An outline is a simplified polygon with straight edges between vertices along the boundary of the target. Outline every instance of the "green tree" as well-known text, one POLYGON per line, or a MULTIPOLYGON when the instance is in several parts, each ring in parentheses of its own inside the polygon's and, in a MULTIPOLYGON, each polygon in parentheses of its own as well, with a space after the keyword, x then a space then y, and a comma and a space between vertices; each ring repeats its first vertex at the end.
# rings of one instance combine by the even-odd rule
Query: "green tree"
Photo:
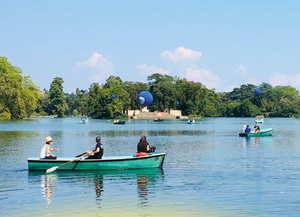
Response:
POLYGON ((125 90, 129 93, 130 102, 129 109, 135 110, 138 109, 138 110, 142 109, 142 105, 138 102, 138 94, 143 91, 149 91, 149 87, 147 84, 140 82, 132 82, 124 81, 121 86, 125 90))
POLYGON ((0 57, 0 118, 7 119, 19 119, 25 117, 30 117, 31 115, 38 106, 39 99, 40 97, 38 88, 35 83, 31 82, 30 76, 22 76, 22 72, 21 68, 13 66, 5 57, 0 57))
POLYGON ((257 115, 261 113, 260 109, 256 106, 251 103, 249 99, 244 99, 241 103, 239 107, 239 116, 246 117, 252 117, 257 115))
POLYGON ((49 104, 50 110, 50 115, 56 115, 59 117, 63 117, 65 116, 65 112, 67 109, 67 105, 65 96, 63 90, 63 80, 61 77, 57 77, 52 81, 49 92, 50 106, 49 104))
POLYGON ((164 110, 168 108, 172 108, 175 107, 176 101, 176 90, 174 77, 166 75, 162 75, 158 73, 156 73, 148 77, 147 79, 149 82, 149 89, 153 96, 153 101, 151 105, 149 106, 150 110, 164 110))

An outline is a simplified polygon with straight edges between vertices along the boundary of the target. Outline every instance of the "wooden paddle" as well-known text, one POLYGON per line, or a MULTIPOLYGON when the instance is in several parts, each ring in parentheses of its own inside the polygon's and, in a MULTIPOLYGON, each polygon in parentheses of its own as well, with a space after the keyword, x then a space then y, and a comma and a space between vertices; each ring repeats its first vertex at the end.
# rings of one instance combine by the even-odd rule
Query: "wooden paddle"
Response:
POLYGON ((81 156, 75 159, 63 164, 59 166, 56 166, 46 170, 46 172, 47 174, 52 172, 61 167, 73 162, 80 160, 80 159, 85 157, 88 156, 89 156, 89 154, 85 154, 87 155, 81 156))

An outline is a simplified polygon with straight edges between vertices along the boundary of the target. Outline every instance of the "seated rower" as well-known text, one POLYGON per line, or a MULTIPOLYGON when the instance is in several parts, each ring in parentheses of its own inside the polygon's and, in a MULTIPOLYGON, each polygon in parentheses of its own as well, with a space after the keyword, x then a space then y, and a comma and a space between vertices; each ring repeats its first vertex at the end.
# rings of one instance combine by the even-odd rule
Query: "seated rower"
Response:
POLYGON ((147 141, 146 136, 142 136, 140 139, 140 141, 137 146, 137 152, 138 152, 136 156, 138 157, 141 156, 148 156, 148 153, 153 152, 155 152, 156 148, 155 146, 150 147, 149 143, 147 141))
POLYGON ((98 136, 96 138, 96 143, 97 143, 94 150, 93 151, 89 151, 85 152, 89 155, 91 155, 85 159, 102 159, 103 154, 104 150, 103 146, 101 142, 101 138, 102 137, 98 136))
POLYGON ((255 123, 254 129, 254 133, 256 133, 260 132, 260 129, 258 125, 256 124, 255 123))
POLYGON ((245 133, 249 134, 251 132, 251 128, 249 126, 248 124, 245 130, 245 133))
POLYGON ((246 125, 243 125, 243 127, 241 131, 241 133, 245 133, 246 127, 246 125))

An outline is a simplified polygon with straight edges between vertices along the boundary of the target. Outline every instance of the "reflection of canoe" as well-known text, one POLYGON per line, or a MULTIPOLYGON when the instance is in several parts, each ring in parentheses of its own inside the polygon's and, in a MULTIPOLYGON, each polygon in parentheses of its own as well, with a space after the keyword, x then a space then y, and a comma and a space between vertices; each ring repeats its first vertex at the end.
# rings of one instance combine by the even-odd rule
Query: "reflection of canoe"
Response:
POLYGON ((118 124, 125 125, 125 121, 121 121, 123 120, 119 121, 114 121, 114 124, 118 124))
MULTIPOLYGON (((101 159, 87 159, 80 161, 76 161, 68 164, 59 168, 59 170, 108 170, 131 169, 154 168, 162 168, 164 160, 166 153, 152 153, 147 156, 141 157, 136 157, 136 155, 126 156, 112 156, 104 157, 101 159)), ((71 157, 58 157, 57 160, 41 159, 37 157, 28 158, 28 170, 46 170, 50 168, 55 166, 59 166, 77 158, 71 157)))
POLYGON ((240 133, 239 136, 242 137, 256 137, 267 136, 271 136, 274 130, 272 129, 274 128, 269 128, 265 129, 261 129, 260 132, 256 133, 252 132, 248 134, 246 133, 240 133))
POLYGON ((164 122, 164 119, 154 119, 154 122, 164 122))
MULTIPOLYGON (((84 176, 85 178, 92 175, 115 175, 120 178, 123 175, 127 175, 134 174, 139 175, 137 174, 154 175, 161 175, 165 174, 163 168, 146 168, 144 169, 117 170, 78 170, 76 169, 75 171, 69 170, 60 170, 60 169, 55 173, 46 174, 48 176, 58 177, 56 176, 69 177, 67 176, 73 177, 77 175, 78 176, 84 176)), ((29 171, 28 172, 28 176, 32 176, 32 177, 36 176, 45 175, 45 170, 31 170, 29 171)), ((40 181, 39 179, 34 180, 37 181, 35 180, 40 181)))

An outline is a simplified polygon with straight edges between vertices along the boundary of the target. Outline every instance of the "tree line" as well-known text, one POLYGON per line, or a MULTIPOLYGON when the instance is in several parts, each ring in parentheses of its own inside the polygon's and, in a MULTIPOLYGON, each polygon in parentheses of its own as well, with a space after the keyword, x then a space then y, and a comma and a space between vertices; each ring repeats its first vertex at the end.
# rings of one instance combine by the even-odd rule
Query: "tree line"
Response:
POLYGON ((153 103, 147 108, 151 111, 170 109, 181 110, 183 115, 198 117, 252 117, 264 113, 270 114, 268 116, 279 117, 300 116, 300 98, 299 93, 294 87, 288 86, 279 86, 273 87, 267 83, 263 83, 258 86, 252 84, 243 84, 239 88, 235 88, 230 92, 217 92, 213 89, 209 89, 199 82, 188 81, 184 78, 175 77, 167 75, 162 75, 157 73, 147 77, 147 83, 139 82, 122 81, 120 77, 111 76, 107 79, 105 84, 92 83, 87 90, 81 90, 77 88, 74 93, 64 93, 63 88, 63 78, 59 77, 54 78, 50 85, 50 89, 41 91, 29 76, 22 76, 22 72, 21 68, 13 66, 5 57, 0 57, 0 119, 13 119, 28 118, 34 115, 46 116, 47 115, 54 115, 58 117, 73 116, 88 116, 94 118, 123 118, 127 117, 125 111, 129 109, 134 110, 139 110, 143 107, 138 101, 138 94, 142 91, 148 91, 152 93, 153 97, 153 103), (261 94, 257 96, 253 91, 258 87, 261 89, 261 94))

